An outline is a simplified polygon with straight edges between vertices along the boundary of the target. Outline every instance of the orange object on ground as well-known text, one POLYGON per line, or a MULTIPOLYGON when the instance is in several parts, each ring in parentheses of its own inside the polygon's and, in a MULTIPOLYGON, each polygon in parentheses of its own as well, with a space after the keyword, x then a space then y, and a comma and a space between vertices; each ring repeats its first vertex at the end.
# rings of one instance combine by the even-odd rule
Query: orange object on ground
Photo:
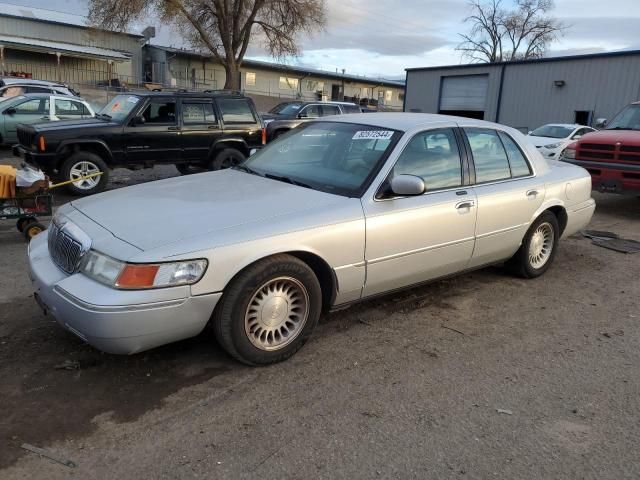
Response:
POLYGON ((8 165, 0 165, 0 198, 14 198, 16 195, 16 168, 8 165))

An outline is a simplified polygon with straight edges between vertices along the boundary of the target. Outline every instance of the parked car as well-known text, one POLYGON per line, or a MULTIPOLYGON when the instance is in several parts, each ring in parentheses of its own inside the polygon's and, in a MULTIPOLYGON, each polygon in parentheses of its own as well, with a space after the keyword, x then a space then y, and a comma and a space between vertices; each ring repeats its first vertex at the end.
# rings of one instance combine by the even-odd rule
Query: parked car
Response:
POLYGON ((267 142, 276 138, 304 122, 328 116, 355 113, 362 113, 361 107, 353 103, 343 102, 308 102, 294 101, 281 103, 262 116, 266 128, 267 142))
POLYGON ((638 195, 640 191, 640 101, 626 107, 608 124, 606 119, 597 119, 596 126, 605 129, 584 135, 576 142, 571 143, 563 152, 560 159, 566 162, 583 167, 592 175, 593 189, 603 192, 638 195))
POLYGON ((14 147, 13 152, 61 181, 74 180, 68 187, 72 194, 87 195, 102 191, 107 185, 109 170, 116 167, 135 168, 152 167, 156 164, 174 164, 182 174, 192 173, 194 167, 216 170, 239 164, 247 157, 252 149, 261 147, 265 141, 261 120, 251 99, 238 94, 224 93, 147 92, 117 95, 98 113, 93 121, 63 122, 18 127, 19 145, 14 147), (86 177, 101 172, 100 176, 86 177))
POLYGON ((0 144, 13 144, 17 142, 17 124, 30 124, 54 121, 85 119, 95 117, 95 111, 84 99, 45 94, 29 94, 10 98, 0 104, 0 144))
POLYGON ((540 127, 529 133, 530 140, 539 150, 544 157, 550 159, 555 159, 559 158, 561 152, 572 142, 579 139, 585 134, 596 131, 595 129, 587 126, 575 124, 548 124, 540 127))
MULTIPOLYGON (((402 113, 339 115, 299 126, 232 169, 147 183, 80 199, 60 208, 47 232, 30 241, 29 264, 37 301, 65 328, 97 348, 111 353, 129 354, 197 335, 210 324, 221 346, 239 361, 255 365, 282 361, 296 352, 309 338, 321 314, 369 298, 461 272, 503 262, 524 278, 540 277, 554 261, 559 241, 588 225, 595 208, 589 175, 584 169, 559 162, 548 163, 521 133, 508 127, 482 121, 437 115, 402 113)), ((523 284, 521 295, 531 294, 523 284)))
POLYGON ((33 93, 45 93, 68 96, 79 96, 79 93, 67 85, 56 82, 29 79, 14 77, 2 77, 0 80, 0 102, 4 101, 9 98, 21 95, 33 93))

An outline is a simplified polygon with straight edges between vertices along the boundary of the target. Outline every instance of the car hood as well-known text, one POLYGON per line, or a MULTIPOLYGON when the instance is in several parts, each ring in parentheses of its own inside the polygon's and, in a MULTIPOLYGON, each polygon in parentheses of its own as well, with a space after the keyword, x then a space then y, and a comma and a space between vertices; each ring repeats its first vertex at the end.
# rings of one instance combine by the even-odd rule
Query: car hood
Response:
POLYGON ((548 145, 565 141, 565 139, 559 138, 547 137, 533 136, 529 135, 528 137, 529 139, 536 147, 548 145))
POLYGON ((306 210, 331 207, 341 201, 343 197, 301 187, 234 170, 224 170, 162 180, 115 190, 73 201, 72 206, 118 238, 144 251, 202 236, 220 233, 224 230, 249 224, 268 221, 273 224, 280 218, 284 218, 306 210))
POLYGON ((68 129, 88 128, 92 128, 117 125, 116 123, 96 118, 85 118, 87 119, 73 120, 64 120, 39 124, 32 127, 39 132, 45 132, 60 131, 68 129))
POLYGON ((636 130, 635 131, 629 130, 599 130, 601 131, 591 132, 580 138, 579 143, 591 143, 614 144, 619 142, 624 145, 640 146, 640 131, 636 130))

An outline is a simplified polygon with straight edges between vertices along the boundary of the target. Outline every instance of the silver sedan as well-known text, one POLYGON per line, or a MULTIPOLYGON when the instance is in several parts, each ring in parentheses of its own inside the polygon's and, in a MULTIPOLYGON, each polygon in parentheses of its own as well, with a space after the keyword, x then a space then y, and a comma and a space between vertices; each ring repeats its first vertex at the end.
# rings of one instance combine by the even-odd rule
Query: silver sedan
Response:
POLYGON ((503 264, 523 278, 540 277, 552 264, 561 238, 574 234, 588 224, 595 209, 589 173, 573 165, 546 161, 518 130, 477 120, 425 114, 380 113, 333 117, 292 130, 233 169, 153 182, 77 200, 59 209, 48 231, 32 239, 29 252, 30 273, 39 304, 65 328, 100 350, 126 355, 199 334, 207 326, 211 326, 221 346, 236 359, 253 365, 274 363, 290 357, 308 340, 322 313, 383 294, 488 265, 503 264))

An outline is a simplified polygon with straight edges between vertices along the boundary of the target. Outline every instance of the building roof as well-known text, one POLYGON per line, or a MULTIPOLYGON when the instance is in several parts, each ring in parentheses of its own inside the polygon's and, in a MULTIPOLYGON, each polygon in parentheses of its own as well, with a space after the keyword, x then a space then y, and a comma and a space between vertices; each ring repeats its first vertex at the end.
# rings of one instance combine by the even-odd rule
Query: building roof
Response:
MULTIPOLYGON (((382 86, 402 88, 406 87, 404 81, 400 81, 384 79, 378 79, 369 77, 354 75, 329 72, 322 70, 298 66, 247 59, 243 60, 243 67, 261 68, 285 72, 295 72, 305 76, 314 76, 339 80, 353 81, 379 85, 382 86)), ((211 55, 203 52, 156 45, 148 45, 147 48, 154 48, 176 54, 179 54, 201 58, 211 58, 211 55)))
MULTIPOLYGON (((8 3, 0 3, 0 17, 9 17, 33 20, 48 23, 86 28, 93 28, 89 22, 86 16, 45 9, 12 4, 8 3)), ((114 33, 120 33, 139 38, 145 38, 139 34, 124 32, 111 32, 114 33)))
POLYGON ((551 57, 547 57, 536 59, 521 60, 489 63, 477 63, 439 66, 410 68, 404 69, 408 72, 423 71, 444 70, 449 69, 472 68, 485 68, 494 66, 528 64, 544 63, 566 61, 616 57, 621 56, 640 55, 640 50, 626 50, 620 51, 586 54, 565 56, 551 57))
POLYGON ((74 56, 84 58, 88 57, 108 60, 112 60, 118 62, 128 61, 132 55, 118 51, 100 47, 79 45, 62 42, 48 40, 44 40, 0 34, 0 45, 7 47, 13 47, 17 49, 39 52, 50 53, 59 53, 68 56, 74 56))

